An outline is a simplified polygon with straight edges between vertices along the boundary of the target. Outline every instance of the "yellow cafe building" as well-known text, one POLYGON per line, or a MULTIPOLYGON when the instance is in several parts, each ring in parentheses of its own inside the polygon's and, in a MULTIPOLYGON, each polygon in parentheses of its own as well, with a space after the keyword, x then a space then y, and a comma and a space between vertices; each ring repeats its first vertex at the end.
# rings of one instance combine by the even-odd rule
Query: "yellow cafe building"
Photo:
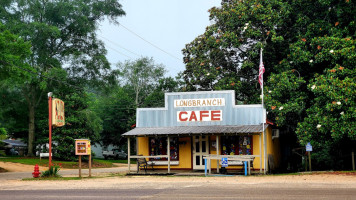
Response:
POLYGON ((269 168, 278 168, 280 158, 279 129, 274 129, 272 123, 267 123, 266 116, 266 111, 261 104, 241 105, 236 105, 234 91, 208 91, 165 93, 165 108, 138 108, 136 115, 136 127, 122 135, 128 139, 128 159, 130 167, 130 158, 145 159, 147 170, 157 169, 168 170, 168 174, 172 170, 204 170, 206 166, 210 173, 225 171, 240 171, 248 167, 249 172, 266 173, 269 168), (130 151, 130 141, 136 140, 137 155, 133 155, 130 151))

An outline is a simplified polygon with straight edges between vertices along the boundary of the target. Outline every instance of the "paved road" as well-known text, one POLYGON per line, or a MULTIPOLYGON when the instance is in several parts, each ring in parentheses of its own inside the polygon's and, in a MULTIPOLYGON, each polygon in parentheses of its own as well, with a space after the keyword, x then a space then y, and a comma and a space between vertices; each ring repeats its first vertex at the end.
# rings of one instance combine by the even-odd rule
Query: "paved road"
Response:
POLYGON ((6 190, 0 191, 0 199, 5 200, 9 199, 13 200, 42 199, 49 199, 53 200, 60 199, 71 199, 79 200, 83 199, 87 200, 96 199, 275 199, 302 200, 311 199, 315 200, 324 199, 356 199, 356 193, 355 189, 339 188, 334 189, 324 188, 286 188, 255 186, 235 188, 220 186, 208 187, 198 186, 196 187, 157 189, 85 189, 41 190, 18 190, 14 191, 10 190, 6 190))

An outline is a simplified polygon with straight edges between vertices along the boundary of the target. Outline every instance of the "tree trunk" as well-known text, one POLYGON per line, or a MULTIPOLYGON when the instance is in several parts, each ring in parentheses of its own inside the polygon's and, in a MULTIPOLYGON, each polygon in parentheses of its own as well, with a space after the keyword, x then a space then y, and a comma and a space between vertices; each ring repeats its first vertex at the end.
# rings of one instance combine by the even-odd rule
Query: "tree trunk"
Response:
POLYGON ((29 123, 28 140, 28 151, 27 156, 32 157, 34 156, 33 151, 33 144, 35 136, 35 107, 34 103, 29 103, 29 123))

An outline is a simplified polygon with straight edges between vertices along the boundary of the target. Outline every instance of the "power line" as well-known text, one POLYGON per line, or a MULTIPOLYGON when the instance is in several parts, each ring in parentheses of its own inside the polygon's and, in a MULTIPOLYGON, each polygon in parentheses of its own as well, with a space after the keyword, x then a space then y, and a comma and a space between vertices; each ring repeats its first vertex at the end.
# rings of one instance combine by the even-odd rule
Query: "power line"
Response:
POLYGON ((107 41, 112 43, 113 44, 129 52, 139 57, 141 56, 137 54, 136 53, 131 51, 124 47, 110 40, 103 36, 99 35, 99 37, 100 37, 107 41))
POLYGON ((166 51, 162 49, 156 45, 150 42, 134 32, 129 29, 120 23, 118 24, 120 25, 128 31, 130 32, 144 41, 156 48, 168 55, 180 61, 182 60, 178 58, 166 51))
POLYGON ((133 58, 125 54, 120 52, 117 50, 113 48, 108 45, 106 46, 111 49, 117 53, 119 53, 119 54, 131 59, 133 59, 133 58))

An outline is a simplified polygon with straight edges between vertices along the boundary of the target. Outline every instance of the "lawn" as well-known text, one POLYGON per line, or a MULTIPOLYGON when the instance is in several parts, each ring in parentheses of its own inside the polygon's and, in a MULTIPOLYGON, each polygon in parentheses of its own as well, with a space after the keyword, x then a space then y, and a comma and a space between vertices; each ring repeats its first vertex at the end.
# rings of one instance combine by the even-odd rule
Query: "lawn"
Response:
MULTIPOLYGON (((35 158, 21 157, 6 157, 4 158, 0 158, 1 163, 2 162, 9 162, 25 164, 29 165, 33 165, 37 164, 41 166, 48 166, 48 158, 44 159, 35 158)), ((95 168, 108 168, 113 167, 113 163, 127 163, 127 160, 110 160, 98 159, 94 159, 92 163, 92 167, 95 168)), ((52 160, 53 165, 59 165, 64 168, 75 169, 79 168, 78 167, 78 161, 72 162, 74 161, 64 161, 52 160)), ((88 161, 82 161, 82 168, 88 168, 88 161)))

